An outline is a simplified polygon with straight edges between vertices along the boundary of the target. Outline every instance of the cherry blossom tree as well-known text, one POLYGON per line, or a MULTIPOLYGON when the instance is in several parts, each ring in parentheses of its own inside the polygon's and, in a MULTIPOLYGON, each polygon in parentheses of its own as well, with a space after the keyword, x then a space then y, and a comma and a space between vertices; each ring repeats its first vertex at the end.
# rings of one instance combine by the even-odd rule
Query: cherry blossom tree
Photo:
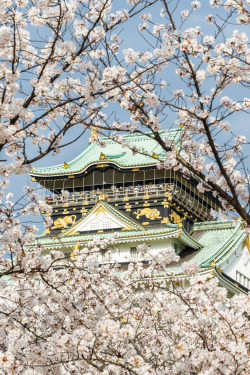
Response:
MULTIPOLYGON (((198 186, 201 191, 210 190, 220 199, 224 210, 235 211, 249 226, 249 172, 247 159, 249 143, 244 134, 239 134, 237 128, 238 122, 245 122, 249 107, 249 99, 245 96, 249 81, 249 55, 248 40, 245 29, 249 24, 249 0, 211 0, 207 14, 201 13, 202 7, 198 1, 189 2, 184 10, 180 1, 150 0, 131 0, 120 3, 127 7, 112 11, 112 0, 72 1, 16 1, 6 0, 1 3, 0 23, 1 51, 1 115, 0 148, 7 156, 2 158, 1 173, 8 176, 11 172, 23 173, 36 161, 50 153, 56 156, 64 146, 71 144, 85 134, 86 130, 95 125, 100 131, 115 137, 114 131, 153 131, 151 137, 155 138, 167 152, 165 160, 159 160, 159 166, 180 170, 187 175, 197 176, 200 182, 198 186), (122 29, 128 21, 139 16, 141 20, 138 29, 146 45, 143 51, 123 47, 122 29), (177 125, 182 128, 181 150, 177 150, 158 130, 177 125), (112 116, 118 105, 127 115, 128 121, 121 123, 117 120, 111 121, 112 116), (195 23, 200 14, 203 18, 200 26, 195 23), (170 125, 166 116, 173 112, 170 125)), ((146 150, 133 150, 138 153, 146 150)), ((117 136, 117 141, 124 142, 117 136)), ((122 113, 118 111, 116 118, 122 113)))
MULTIPOLYGON (((243 29, 249 22, 249 1, 234 1, 210 0, 211 10, 201 24, 206 23, 206 31, 192 23, 192 19, 200 10, 201 5, 197 0, 185 5, 184 10, 180 1, 150 0, 130 0, 113 12, 111 0, 53 1, 2 0, 0 6, 0 96, 1 191, 0 324, 0 374, 104 374, 108 375, 117 374, 247 374, 249 366, 247 352, 249 341, 249 298, 241 295, 228 300, 225 289, 219 287, 215 278, 201 279, 195 264, 184 264, 184 271, 190 279, 190 287, 169 277, 158 277, 168 264, 179 259, 169 248, 151 259, 147 269, 139 262, 131 263, 127 271, 122 273, 118 264, 99 267, 97 259, 98 252, 112 244, 96 238, 83 248, 76 248, 71 259, 56 250, 44 256, 44 248, 35 238, 35 227, 23 223, 26 215, 43 216, 45 227, 51 226, 51 207, 40 199, 31 187, 25 186, 24 198, 15 203, 9 186, 8 176, 28 173, 36 161, 49 154, 57 155, 64 146, 70 145, 95 126, 100 134, 109 134, 118 142, 123 142, 123 132, 142 132, 148 130, 167 152, 166 160, 159 160, 159 167, 174 168, 189 176, 198 176, 200 190, 211 190, 221 201, 225 211, 235 210, 249 225, 249 176, 247 166, 247 148, 249 144, 244 135, 238 134, 234 124, 240 113, 245 116, 249 108, 249 100, 244 95, 249 82, 249 58, 248 39, 243 29), (142 17, 138 29, 148 46, 142 52, 123 47, 121 32, 130 20, 142 17), (159 129, 165 128, 167 110, 176 116, 172 124, 181 128, 181 149, 170 143, 159 129), (109 121, 118 105, 128 117, 127 122, 109 121), (233 23, 238 23, 240 31, 233 31, 233 23), (172 86, 168 77, 177 76, 172 86)), ((147 247, 141 246, 138 251, 147 252, 147 247)), ((147 152, 136 148, 135 152, 147 152)))
MULTIPOLYGON (((111 86, 118 80, 122 82, 126 80, 120 87, 108 92, 106 96, 118 101, 121 107, 130 113, 129 121, 124 123, 117 122, 100 124, 100 128, 116 129, 120 131, 133 131, 144 132, 149 129, 153 132, 147 136, 154 138, 166 151, 166 160, 159 160, 159 167, 178 169, 187 176, 197 176, 199 181, 198 188, 201 192, 210 191, 219 198, 224 210, 235 212, 250 225, 249 207, 249 142, 246 137, 247 131, 247 114, 249 114, 249 98, 245 97, 249 83, 249 56, 248 39, 245 28, 249 26, 250 15, 249 10, 249 1, 210 1, 211 13, 205 15, 200 26, 191 21, 199 14, 201 5, 197 0, 186 5, 187 9, 183 9, 180 1, 158 1, 162 7, 160 14, 162 22, 158 23, 149 11, 141 15, 142 23, 137 27, 148 44, 148 49, 137 51, 129 48, 122 51, 127 65, 122 78, 118 78, 122 67, 112 64, 106 69, 104 78, 109 78, 111 86), (168 127, 177 126, 182 129, 181 148, 179 149, 158 131, 166 128, 168 113, 174 113, 174 121, 168 127), (245 123, 245 129, 240 129, 246 134, 239 134, 239 122, 245 123)), ((142 149, 135 149, 134 152, 147 152, 142 149)), ((119 135, 116 140, 123 142, 119 135)))
MULTIPOLYGON (((146 270, 140 262, 131 263, 127 271, 118 277, 120 270, 118 265, 99 266, 96 255, 102 248, 111 244, 107 242, 102 243, 97 237, 85 248, 77 249, 72 260, 66 260, 61 252, 53 251, 50 255, 39 257, 29 250, 23 255, 15 274, 12 278, 16 288, 1 280, 0 336, 1 344, 0 358, 2 374, 164 374, 248 374, 249 362, 247 347, 250 333, 247 315, 249 311, 249 298, 243 294, 228 300, 226 289, 218 287, 217 279, 211 276, 205 280, 197 274, 197 265, 188 263, 182 267, 190 278, 191 287, 185 288, 183 283, 152 276, 162 273, 168 263, 179 260, 172 249, 166 249, 152 259, 146 270)), ((147 252, 146 246, 142 245, 137 249, 142 252, 147 252)))

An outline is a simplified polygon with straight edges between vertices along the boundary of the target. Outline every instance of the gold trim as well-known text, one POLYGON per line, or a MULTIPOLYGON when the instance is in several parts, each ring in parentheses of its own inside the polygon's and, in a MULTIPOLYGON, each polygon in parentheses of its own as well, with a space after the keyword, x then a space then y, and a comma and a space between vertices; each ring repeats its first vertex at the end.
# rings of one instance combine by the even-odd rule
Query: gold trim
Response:
POLYGON ((170 202, 165 199, 164 200, 163 202, 162 200, 161 206, 162 204, 164 208, 169 208, 170 206, 170 202))
POLYGON ((142 225, 149 225, 149 222, 143 222, 142 225))
POLYGON ((100 164, 96 165, 96 168, 106 167, 110 165, 108 164, 100 164))
POLYGON ((82 212, 82 216, 85 216, 88 211, 87 209, 83 207, 80 211, 81 214, 82 212))
POLYGON ((166 224, 166 223, 170 223, 170 221, 168 217, 164 217, 162 221, 161 219, 161 223, 166 224))
POLYGON ((246 246, 250 254, 250 236, 248 235, 247 235, 242 244, 242 249, 246 246))
POLYGON ((168 200, 169 201, 173 200, 172 199, 172 193, 167 191, 164 193, 164 195, 168 200))
POLYGON ((125 203, 127 204, 123 207, 127 210, 126 211, 130 212, 132 207, 129 203, 125 203))
POLYGON ((31 177, 31 181, 36 182, 37 181, 35 177, 31 177))
POLYGON ((68 178, 71 179, 76 177, 73 175, 69 175, 68 178))
POLYGON ((122 229, 122 231, 129 230, 131 230, 131 227, 127 225, 128 226, 124 226, 122 229))

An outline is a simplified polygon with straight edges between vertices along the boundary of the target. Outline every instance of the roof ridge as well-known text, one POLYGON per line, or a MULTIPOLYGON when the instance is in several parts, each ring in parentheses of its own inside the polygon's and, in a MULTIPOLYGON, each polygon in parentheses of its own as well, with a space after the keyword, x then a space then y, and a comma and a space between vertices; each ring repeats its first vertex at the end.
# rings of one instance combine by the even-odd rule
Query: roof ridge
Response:
MULTIPOLYGON (((132 134, 132 132, 124 134, 124 137, 133 138, 133 137, 136 138, 139 136, 140 137, 147 136, 151 134, 154 135, 154 132, 150 131, 144 132, 138 132, 134 131, 132 134)), ((178 133, 182 130, 181 129, 175 128, 171 129, 163 129, 158 131, 159 134, 161 134, 165 133, 167 135, 169 133, 178 133)), ((102 136, 104 137, 100 137, 100 139, 105 139, 114 140, 108 136, 102 136)))
POLYGON ((237 225, 234 220, 228 220, 226 221, 210 221, 195 223, 193 225, 193 231, 204 230, 224 228, 230 228, 238 226, 237 225))

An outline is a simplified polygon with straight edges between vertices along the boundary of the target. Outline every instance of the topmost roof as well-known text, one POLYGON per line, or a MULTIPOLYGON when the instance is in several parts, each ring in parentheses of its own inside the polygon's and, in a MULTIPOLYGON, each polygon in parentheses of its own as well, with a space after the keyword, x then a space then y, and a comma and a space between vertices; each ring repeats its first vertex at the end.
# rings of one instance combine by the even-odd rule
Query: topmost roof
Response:
MULTIPOLYGON (((95 164, 109 164, 114 165, 120 168, 130 168, 154 165, 158 163, 157 156, 161 159, 165 157, 165 152, 161 146, 155 140, 150 137, 154 134, 148 132, 143 134, 137 133, 126 135, 124 136, 124 140, 121 144, 107 137, 100 138, 101 143, 92 143, 77 157, 73 161, 67 162, 66 169, 64 164, 55 165, 50 167, 36 168, 31 172, 31 176, 58 176, 65 175, 80 174, 95 164), (137 153, 133 154, 132 149, 136 147, 138 151, 137 153), (148 154, 148 155, 143 154, 143 150, 148 154), (123 145, 129 143, 129 147, 123 145), (105 146, 101 146, 104 141, 105 146), (101 158, 101 154, 105 155, 101 158), (154 152, 156 155, 152 156, 154 152)), ((161 133, 162 138, 167 138, 177 144, 180 138, 180 129, 175 129, 171 130, 163 131, 161 133)))

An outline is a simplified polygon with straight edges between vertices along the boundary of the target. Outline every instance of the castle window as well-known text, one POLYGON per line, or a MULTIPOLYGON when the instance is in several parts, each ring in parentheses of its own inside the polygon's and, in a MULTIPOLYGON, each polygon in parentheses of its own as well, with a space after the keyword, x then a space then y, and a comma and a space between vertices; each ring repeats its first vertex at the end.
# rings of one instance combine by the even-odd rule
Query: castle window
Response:
POLYGON ((103 229, 107 229, 111 228, 111 221, 103 221, 103 229))
POLYGON ((136 247, 131 247, 130 250, 130 254, 131 258, 138 258, 138 252, 136 247))
POLYGON ((102 262, 108 261, 110 260, 110 256, 107 249, 103 250, 100 251, 102 259, 102 262))
POLYGON ((250 289, 250 279, 244 275, 242 274, 238 271, 236 271, 236 281, 238 282, 242 285, 249 289, 250 289))
POLYGON ((99 228, 99 222, 98 221, 94 221, 92 222, 91 223, 91 230, 98 230, 99 228))

